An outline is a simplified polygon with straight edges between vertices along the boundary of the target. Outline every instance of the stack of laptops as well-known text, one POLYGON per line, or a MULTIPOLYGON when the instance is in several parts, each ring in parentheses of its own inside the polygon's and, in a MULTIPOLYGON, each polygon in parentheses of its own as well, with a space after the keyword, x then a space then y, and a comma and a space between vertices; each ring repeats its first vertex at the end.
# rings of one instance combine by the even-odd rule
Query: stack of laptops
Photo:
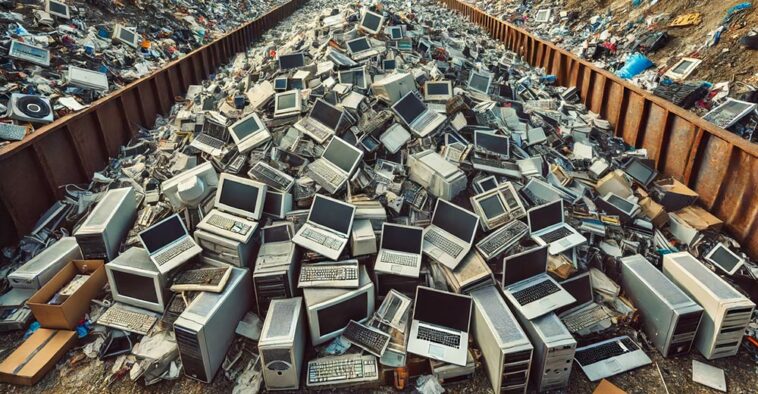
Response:
POLYGON ((299 230, 293 239, 293 242, 303 247, 336 261, 344 250, 350 236, 356 208, 352 205, 323 195, 315 195, 306 221, 299 230))
POLYGON ((417 278, 420 272, 422 258, 423 238, 423 229, 419 227, 408 226, 388 223, 383 223, 379 250, 374 268, 374 271, 417 278))

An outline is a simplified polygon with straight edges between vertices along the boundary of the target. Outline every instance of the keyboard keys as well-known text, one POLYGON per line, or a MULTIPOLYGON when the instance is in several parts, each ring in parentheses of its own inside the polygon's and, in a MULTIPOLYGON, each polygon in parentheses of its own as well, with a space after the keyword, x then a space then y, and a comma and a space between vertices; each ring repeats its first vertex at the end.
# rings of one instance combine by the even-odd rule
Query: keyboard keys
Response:
POLYGON ((520 305, 525 305, 545 297, 560 290, 558 286, 551 281, 545 280, 535 285, 513 293, 513 297, 518 301, 520 305))
POLYGON ((428 327, 424 326, 419 326, 418 331, 417 338, 423 340, 435 343, 454 348, 460 348, 460 336, 432 329, 428 327))
POLYGON ((495 257, 516 243, 521 238, 527 234, 528 230, 528 226, 519 220, 514 220, 493 232, 483 239, 475 246, 489 258, 495 257))
POLYGON ((195 246, 195 244, 191 238, 187 237, 179 243, 175 245, 168 250, 160 254, 153 257, 153 261, 157 264, 162 266, 175 257, 188 250, 195 246))
POLYGON ((602 344, 585 349, 576 352, 575 358, 581 365, 586 366, 593 364, 597 362, 621 355, 627 353, 638 350, 637 346, 629 337, 624 337, 618 340, 602 344))
POLYGON ((343 246, 343 241, 335 237, 330 236, 325 233, 320 232, 309 229, 306 229, 300 234, 305 238, 310 240, 318 244, 334 250, 338 250, 343 246))
POLYGON ((371 355, 350 354, 342 356, 320 358, 308 362, 307 375, 307 386, 312 386, 335 385, 375 381, 379 379, 377 361, 375 356, 371 355))
POLYGON ((215 214, 210 216, 207 222, 208 224, 223 230, 230 231, 239 234, 243 235, 247 234, 251 230, 251 226, 224 216, 215 214))
POLYGON ((357 260, 350 260, 350 261, 331 263, 305 264, 301 266, 298 287, 359 287, 359 268, 357 260))
POLYGON ((540 235, 540 238, 544 240, 547 243, 551 243, 559 240, 568 236, 572 234, 572 233, 568 228, 564 227, 560 227, 550 232, 540 235))
POLYGON ((413 256, 404 255, 387 252, 385 251, 382 255, 381 261, 387 263, 400 265, 412 267, 416 266, 417 259, 413 256))
POLYGON ((344 338, 350 342, 373 354, 378 357, 381 357, 385 350, 390 340, 390 335, 381 331, 374 329, 368 327, 352 320, 351 320, 343 333, 344 338))
POLYGON ((436 247, 440 249, 449 255, 453 257, 457 257, 463 250, 463 248, 457 244, 449 240, 444 236, 434 231, 428 231, 424 238, 425 241, 430 243, 436 247))
POLYGON ((146 335, 158 319, 156 316, 135 311, 125 309, 115 304, 107 310, 98 318, 97 323, 101 325, 137 333, 141 335, 146 335))

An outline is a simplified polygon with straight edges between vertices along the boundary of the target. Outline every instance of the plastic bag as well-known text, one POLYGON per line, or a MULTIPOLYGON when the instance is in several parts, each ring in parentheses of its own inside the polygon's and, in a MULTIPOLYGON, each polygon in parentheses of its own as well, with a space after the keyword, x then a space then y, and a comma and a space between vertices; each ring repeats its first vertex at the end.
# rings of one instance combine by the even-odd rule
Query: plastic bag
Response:
POLYGON ((441 385, 435 376, 431 375, 423 375, 416 379, 416 389, 419 393, 424 394, 440 394, 445 392, 445 389, 441 385))
POLYGON ((629 79, 639 74, 645 70, 653 66, 653 62, 642 54, 640 53, 635 53, 628 58, 625 64, 621 69, 616 72, 616 75, 624 79, 629 79))

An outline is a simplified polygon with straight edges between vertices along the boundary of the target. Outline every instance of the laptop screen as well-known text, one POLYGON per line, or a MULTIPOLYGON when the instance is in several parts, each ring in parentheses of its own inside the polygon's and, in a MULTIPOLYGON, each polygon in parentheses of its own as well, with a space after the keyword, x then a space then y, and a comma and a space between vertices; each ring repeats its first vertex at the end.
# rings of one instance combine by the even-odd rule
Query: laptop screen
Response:
POLYGON ((68 7, 66 4, 60 3, 56 1, 50 1, 48 2, 49 6, 49 9, 51 13, 56 13, 62 15, 68 15, 68 7))
POLYGON ((238 122, 230 127, 231 130, 237 138, 238 140, 242 141, 249 136, 255 133, 261 129, 261 126, 256 118, 254 114, 238 122))
POLYGON ((482 75, 477 73, 473 73, 470 80, 469 88, 485 93, 488 91, 490 78, 487 76, 482 75))
POLYGON ((370 31, 376 31, 379 27, 382 20, 381 16, 367 11, 364 15, 363 21, 362 22, 362 26, 366 29, 370 31))
POLYGON ((402 27, 398 26, 394 26, 390 28, 390 32, 392 39, 396 39, 395 40, 402 38, 402 27))
POLYGON ((433 215, 432 224, 450 233, 456 237, 467 242, 471 241, 476 230, 477 222, 477 216, 463 210, 443 200, 439 200, 433 215))
POLYGON ((640 183, 646 185, 650 182, 653 175, 655 171, 649 167, 645 165, 638 160, 633 160, 624 170, 627 174, 636 180, 640 183))
POLYGON ((223 178, 219 190, 220 196, 218 202, 222 204, 238 210, 248 212, 252 215, 256 212, 257 206, 258 196, 261 191, 259 187, 255 185, 239 182, 229 178, 223 178))
POLYGON ((337 128, 342 112, 338 109, 330 105, 321 99, 317 99, 310 113, 310 117, 333 130, 337 128))
POLYGON ((445 292, 435 291, 421 286, 417 287, 416 301, 414 309, 414 319, 422 322, 436 325, 464 332, 468 331, 471 309, 471 299, 465 296, 445 292))
POLYGON ((297 53, 295 54, 290 54, 279 56, 280 69, 285 70, 303 67, 305 64, 304 55, 301 53, 297 53))
POLYGON ((336 231, 343 234, 347 234, 352 223, 355 209, 353 206, 342 204, 329 199, 316 196, 311 207, 308 220, 336 231))
POLYGON ((509 156, 509 138, 504 136, 500 136, 483 132, 475 132, 475 142, 477 147, 485 149, 488 151, 504 156, 509 156))
POLYGON ((494 194, 490 196, 483 199, 479 200, 479 204, 483 212, 485 217, 489 219, 494 218, 505 213, 505 208, 502 203, 500 199, 498 194, 494 194))
POLYGON ((290 240, 290 236, 288 230, 288 225, 278 225, 277 226, 273 226, 263 229, 263 238, 266 243, 281 242, 285 242, 290 240))
POLYGON ((135 33, 125 28, 121 28, 119 36, 120 38, 121 39, 128 42, 133 42, 135 38, 135 33))
POLYGON ((282 214, 281 210, 282 200, 282 194, 275 192, 267 191, 264 204, 263 212, 269 214, 276 216, 280 216, 282 214))
POLYGON ((396 226, 387 224, 384 227, 381 240, 381 248, 396 251, 408 253, 420 254, 422 249, 422 244, 423 230, 419 228, 411 228, 400 226, 396 226))
POLYGON ((413 92, 409 93, 397 103, 395 104, 394 108, 402 119, 408 124, 410 124, 418 117, 427 110, 427 109, 423 103, 413 92))
POLYGON ((505 258, 503 265, 503 286, 509 286, 540 274, 545 273, 547 266, 547 259, 548 253, 547 246, 542 246, 531 249, 521 254, 505 258))
POLYGON ((358 38, 360 39, 353 40, 348 42, 347 44, 352 54, 353 53, 357 53, 369 50, 371 48, 370 45, 369 41, 365 38, 358 38))
POLYGON ((276 106, 278 110, 285 110, 297 107, 296 106, 297 100, 296 95, 299 93, 294 92, 289 94, 284 94, 277 96, 277 101, 276 106))
POLYGON ((178 215, 173 215, 173 216, 147 229, 139 235, 149 253, 152 254, 182 237, 186 236, 187 233, 178 215))
POLYGON ((533 209, 528 212, 529 219, 530 231, 533 233, 558 223, 562 223, 562 200, 558 200, 533 209))
POLYGON ((608 197, 608 202, 613 205, 617 207, 625 212, 630 212, 634 209, 634 205, 628 201, 616 195, 612 194, 608 197))
POLYGON ((736 256, 729 252, 726 248, 720 244, 715 247, 715 251, 709 256, 709 260, 723 269, 727 272, 731 272, 734 268, 741 260, 736 256))
POLYGON ((575 278, 564 281, 560 283, 561 287, 570 293, 577 301, 571 305, 581 305, 593 301, 593 296, 590 275, 588 274, 584 274, 575 278))
POLYGON ((383 68, 385 71, 394 70, 396 67, 396 61, 394 60, 383 60, 383 68))
POLYGON ((322 157, 340 168, 345 172, 350 173, 354 165, 360 158, 360 152, 352 147, 342 140, 335 137, 329 144, 322 157))
POLYGON ((448 83, 431 83, 427 84, 427 95, 446 95, 450 94, 449 90, 449 86, 448 83))

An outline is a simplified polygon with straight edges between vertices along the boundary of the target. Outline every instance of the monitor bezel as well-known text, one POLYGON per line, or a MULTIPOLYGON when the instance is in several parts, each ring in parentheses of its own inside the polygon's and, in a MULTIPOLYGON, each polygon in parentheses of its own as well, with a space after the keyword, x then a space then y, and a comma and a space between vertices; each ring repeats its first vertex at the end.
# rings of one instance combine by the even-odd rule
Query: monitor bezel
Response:
MULTIPOLYGON (((460 240, 466 241, 468 244, 472 244, 476 236, 478 227, 480 226, 480 221, 481 219, 479 215, 464 208, 445 200, 438 198, 435 205, 432 215, 430 219, 430 223, 434 223, 434 218, 437 213, 437 208, 440 203, 448 204, 458 210, 472 216, 476 218, 476 222, 474 225, 473 231, 471 236, 469 240, 463 239, 460 240)), ((437 227, 451 235, 447 230, 437 227)), ((438 227, 436 225, 432 224, 430 226, 438 227)))
POLYGON ((70 6, 67 4, 59 1, 51 0, 46 0, 45 3, 45 10, 48 14, 56 16, 65 19, 70 19, 70 6), (51 10, 50 3, 55 3, 62 6, 66 7, 66 13, 64 14, 59 13, 55 11, 51 10))
MULTIPOLYGON (((352 145, 343 139, 339 137, 335 136, 330 141, 324 149, 324 153, 327 152, 331 144, 335 143, 335 140, 339 140, 343 144, 353 150, 359 154, 357 159, 356 159, 347 175, 350 176, 361 162, 363 157, 363 151, 352 145)), ((323 157, 323 152, 321 158, 322 158, 339 169, 342 170, 341 168, 327 158, 323 157)))
POLYGON ((134 48, 137 48, 139 43, 138 38, 139 40, 139 35, 136 30, 129 29, 124 26, 120 25, 116 25, 116 27, 114 30, 113 38, 121 42, 134 48), (126 30, 134 34, 134 39, 131 41, 127 41, 121 37, 121 30, 126 30))
POLYGON ((368 10, 366 10, 361 17, 361 20, 359 24, 359 29, 363 30, 372 34, 378 34, 382 30, 385 20, 385 16, 368 10), (364 26, 365 16, 369 13, 379 18, 380 20, 379 24, 376 29, 370 29, 364 26))
POLYGON ((152 225, 146 228, 139 233, 138 232, 138 237, 142 246, 151 257, 155 255, 160 253, 173 245, 182 238, 190 236, 188 230, 184 221, 179 214, 180 213, 175 213, 152 225), (176 216, 184 230, 185 235, 176 239, 170 243, 165 245, 161 248, 152 252, 148 248, 143 240, 142 235, 152 229, 170 220, 176 216))
POLYGON ((380 250, 389 250, 397 253, 401 253, 411 255, 415 255, 412 253, 385 248, 382 246, 385 234, 385 229, 387 226, 391 227, 404 228, 419 231, 421 234, 418 251, 420 251, 417 255, 423 255, 423 228, 416 226, 405 225, 394 223, 382 222, 382 229, 379 246, 380 250))
POLYGON ((388 35, 391 41, 396 41, 404 38, 403 30, 402 26, 390 26, 389 29, 388 35), (399 38, 395 38, 393 34, 393 31, 398 31, 400 32, 400 36, 399 38))
POLYGON ((262 215, 265 198, 268 188, 266 184, 246 178, 226 173, 222 173, 220 177, 214 201, 214 208, 227 213, 244 218, 256 220, 260 219, 262 215), (221 202, 222 189, 226 180, 232 181, 250 186, 257 187, 259 191, 256 197, 255 210, 251 212, 236 208, 225 204, 221 202))
POLYGON ((261 245, 268 243, 291 242, 295 234, 294 228, 294 224, 290 222, 284 221, 277 221, 279 222, 274 222, 268 225, 261 228, 261 245), (270 229, 276 227, 280 227, 285 225, 289 237, 289 241, 270 242, 266 242, 265 235, 265 230, 270 229))
POLYGON ((314 197, 308 212, 306 222, 314 226, 319 227, 327 227, 318 223, 311 221, 311 216, 315 205, 316 199, 321 198, 329 200, 345 206, 351 207, 353 211, 352 218, 346 232, 344 233, 341 232, 332 228, 328 228, 332 231, 336 233, 341 234, 347 237, 352 233, 352 228, 355 220, 355 214, 357 210, 356 206, 343 201, 341 201, 331 197, 319 194, 316 194, 314 197))
POLYGON ((275 94, 274 100, 274 104, 275 108, 274 113, 276 115, 280 115, 293 113, 297 113, 301 112, 302 108, 302 98, 298 90, 289 90, 275 94), (294 107, 286 109, 279 108, 279 97, 294 94, 295 96, 295 103, 294 107))
POLYGON ((282 55, 277 58, 277 62, 280 70, 284 71, 302 68, 303 67, 305 67, 305 57, 304 53, 300 52, 296 52, 294 53, 290 53, 282 55), (286 57, 288 56, 299 56, 302 60, 302 62, 303 66, 294 67, 288 68, 286 69, 282 68, 281 59, 282 57, 286 57))
POLYGON ((353 39, 346 42, 346 46, 349 54, 352 55, 358 54, 369 51, 373 49, 371 42, 367 37, 359 37, 354 39, 353 39), (368 48, 364 50, 356 52, 353 51, 351 45, 350 47, 350 43, 356 42, 359 41, 363 41, 365 40, 366 41, 368 48))
POLYGON ((246 142, 258 137, 262 133, 267 134, 269 138, 265 138, 257 143, 256 145, 260 144, 270 139, 270 131, 268 129, 265 124, 255 112, 239 120, 228 127, 228 131, 237 146, 240 153, 244 153, 255 146, 247 146, 246 142), (247 136, 243 139, 239 139, 234 130, 235 127, 251 118, 253 118, 259 127, 257 132, 255 132, 247 136))
MULTIPOLYGON (((351 298, 358 297, 365 293, 367 296, 367 316, 356 322, 363 323, 367 322, 371 315, 373 315, 375 306, 374 293, 374 284, 370 281, 359 288, 349 290, 343 294, 323 302, 311 306, 307 306, 308 320, 309 326, 311 333, 311 338, 317 340, 318 344, 323 343, 342 334, 344 331, 345 327, 330 333, 320 333, 319 326, 318 312, 323 309, 330 307, 345 301, 351 298)), ((308 295, 304 295, 306 299, 308 295)))
POLYGON ((619 210, 631 216, 633 213, 639 209, 639 205, 635 203, 628 201, 622 197, 612 192, 610 192, 605 195, 602 198, 605 202, 619 210), (627 202, 632 205, 632 210, 628 211, 610 201, 610 199, 613 195, 614 196, 627 202))
POLYGON ((692 58, 688 57, 683 57, 673 65, 669 69, 664 75, 665 76, 673 80, 684 80, 702 63, 701 59, 692 58), (689 66, 682 72, 677 72, 675 71, 682 63, 689 62, 689 66))
POLYGON ((560 206, 560 215, 561 213, 560 221, 556 222, 537 231, 538 232, 542 231, 551 227, 565 222, 564 203, 564 199, 560 199, 553 201, 537 206, 533 207, 528 210, 526 215, 530 234, 533 234, 532 227, 531 219, 532 213, 548 206, 549 205, 558 203, 560 206))
POLYGON ((338 79, 341 84, 343 83, 348 84, 342 81, 342 75, 349 72, 352 73, 360 70, 363 74, 363 85, 349 84, 356 87, 360 89, 367 89, 370 83, 369 80, 370 76, 367 72, 366 66, 360 66, 362 67, 357 67, 346 70, 338 71, 338 79))
MULTIPOLYGON (((279 206, 278 214, 275 216, 271 213, 263 211, 263 215, 273 216, 282 220, 289 211, 289 210, 285 211, 287 205, 286 201, 288 201, 287 196, 289 196, 289 204, 291 209, 291 194, 288 192, 276 190, 269 188, 266 192, 266 197, 269 194, 278 194, 281 198, 281 202, 279 206)), ((264 208, 265 210, 265 197, 264 199, 264 208)))
POLYGON ((489 73, 484 73, 476 71, 471 71, 467 84, 467 88, 472 91, 484 94, 488 94, 492 84, 493 75, 489 73), (481 76, 482 77, 486 77, 488 80, 486 90, 483 91, 478 89, 471 86, 471 83, 475 75, 481 76))
POLYGON ((705 260, 717 267, 717 268, 731 276, 735 274, 745 263, 744 259, 736 254, 728 248, 721 243, 719 243, 711 249, 705 257, 705 260), (711 259, 712 255, 716 253, 718 249, 724 249, 725 251, 739 260, 733 269, 727 272, 720 264, 711 259))
POLYGON ((542 9, 538 10, 534 18, 535 22, 540 23, 546 23, 550 21, 550 17, 552 16, 552 10, 548 8, 544 8, 546 9, 542 9))
POLYGON ((472 205, 474 205, 477 212, 481 212, 480 218, 488 224, 499 220, 503 217, 506 217, 510 215, 510 211, 505 199, 500 192, 500 189, 496 187, 496 188, 479 194, 471 198, 472 205), (484 208, 482 207, 481 202, 485 199, 492 198, 490 197, 495 196, 501 204, 503 208, 503 213, 493 217, 489 217, 487 216, 484 208))
POLYGON ((425 100, 433 101, 434 100, 450 100, 453 96, 453 87, 451 81, 427 81, 424 85, 424 90, 425 100), (430 84, 444 84, 448 86, 448 94, 443 95, 429 94, 428 92, 428 88, 430 84))
POLYGON ((509 159, 511 155, 510 148, 510 137, 503 135, 499 135, 493 132, 489 132, 484 130, 474 130, 474 145, 478 148, 477 136, 481 134, 486 134, 489 136, 491 136, 505 140, 507 153, 504 155, 500 153, 487 150, 488 153, 499 156, 505 159, 509 159))
POLYGON ((161 285, 161 280, 162 274, 159 272, 152 272, 126 265, 111 262, 105 265, 107 278, 110 284, 112 294, 114 301, 122 302, 128 304, 133 305, 157 312, 164 312, 166 305, 166 299, 165 294, 161 285), (112 274, 114 270, 129 274, 152 278, 158 301, 157 303, 147 301, 127 296, 119 293, 117 283, 112 274))
POLYGON ((505 282, 505 278, 508 262, 518 258, 524 255, 534 253, 542 253, 541 250, 544 249, 548 249, 548 245, 541 245, 523 251, 519 253, 507 256, 503 258, 502 273, 500 284, 501 288, 505 290, 509 287, 514 286, 523 281, 530 280, 530 279, 540 275, 547 274, 548 267, 549 263, 549 258, 550 254, 547 250, 544 252, 546 257, 544 265, 544 269, 542 273, 533 276, 528 278, 523 279, 518 282, 510 284, 506 286, 505 282))

